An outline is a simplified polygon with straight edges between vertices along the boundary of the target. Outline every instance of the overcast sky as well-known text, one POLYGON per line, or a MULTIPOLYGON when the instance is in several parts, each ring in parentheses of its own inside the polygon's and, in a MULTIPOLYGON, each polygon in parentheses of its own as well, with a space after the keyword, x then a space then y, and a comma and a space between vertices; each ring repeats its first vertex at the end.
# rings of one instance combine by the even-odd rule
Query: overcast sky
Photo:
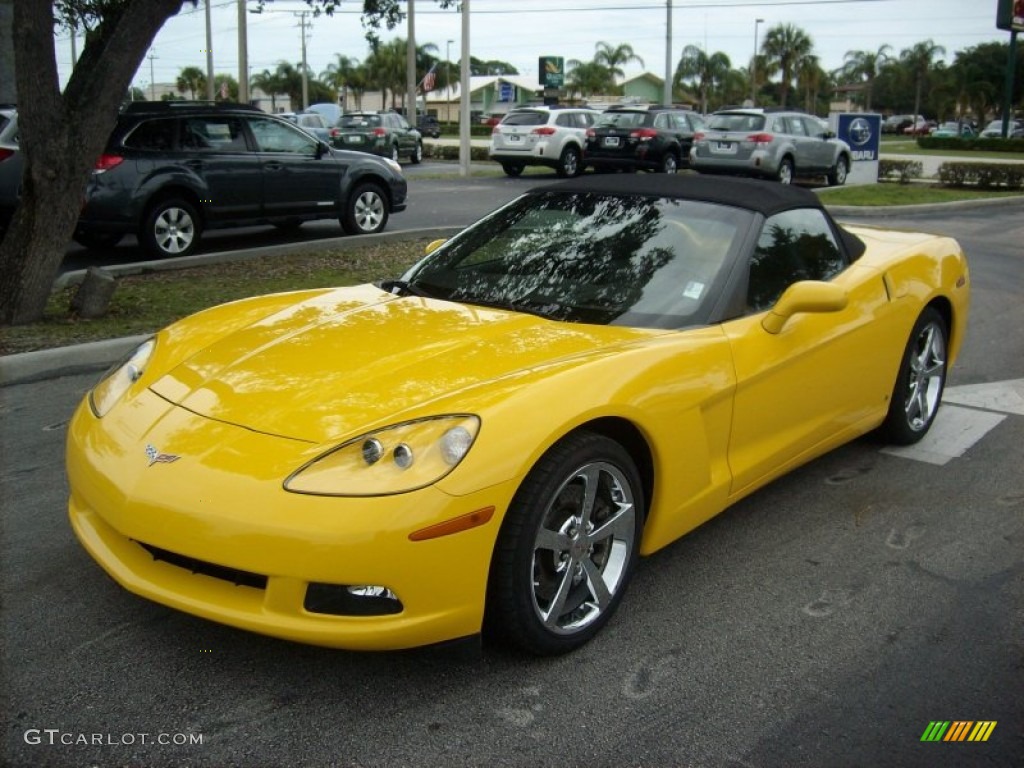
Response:
MULTIPOLYGON (((946 49, 948 62, 957 51, 989 41, 1008 42, 1010 33, 995 28, 996 0, 672 0, 672 69, 685 45, 692 44, 728 55, 734 68, 746 67, 754 49, 755 25, 761 42, 768 28, 783 23, 795 24, 810 36, 824 70, 841 67, 847 50, 875 51, 887 43, 895 54, 927 39, 946 49)), ((525 76, 536 77, 539 55, 591 61, 598 41, 630 45, 645 63, 626 66, 627 77, 646 71, 665 75, 666 0, 471 0, 470 52, 475 58, 509 61, 525 76)), ((143 88, 153 79, 158 83, 173 82, 184 66, 207 67, 204 0, 194 9, 189 4, 161 30, 133 82, 143 88)), ((278 61, 301 62, 300 12, 308 7, 300 0, 270 0, 263 15, 247 14, 250 73, 274 69, 278 61)), ((369 51, 360 22, 361 0, 347 0, 333 17, 307 15, 307 62, 317 75, 340 53, 362 62, 369 51)), ((444 60, 449 50, 453 63, 462 55, 461 16, 456 10, 441 11, 433 0, 415 0, 415 37, 418 45, 435 44, 437 57, 444 60)), ((238 0, 211 0, 214 70, 238 76, 238 0)), ((65 33, 57 38, 58 63, 65 82, 71 68, 71 41, 65 33)), ((404 25, 381 33, 382 39, 408 36, 404 25)))

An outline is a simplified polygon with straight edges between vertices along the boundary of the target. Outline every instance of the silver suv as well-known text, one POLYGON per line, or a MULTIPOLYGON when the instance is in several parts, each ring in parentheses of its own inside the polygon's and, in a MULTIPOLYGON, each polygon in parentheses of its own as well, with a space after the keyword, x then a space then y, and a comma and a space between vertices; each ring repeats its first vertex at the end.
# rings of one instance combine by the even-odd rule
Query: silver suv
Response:
POLYGON ((696 133, 690 155, 691 168, 703 173, 750 175, 773 179, 789 185, 795 177, 825 176, 831 186, 841 185, 846 182, 851 160, 850 147, 836 136, 824 122, 813 116, 802 112, 746 108, 723 110, 709 116, 705 129, 696 133))
POLYGON ((587 130, 594 125, 600 113, 592 109, 551 106, 532 106, 512 110, 493 128, 489 150, 490 158, 501 164, 507 176, 519 176, 526 165, 540 165, 554 168, 560 177, 573 177, 582 172, 582 159, 587 130))

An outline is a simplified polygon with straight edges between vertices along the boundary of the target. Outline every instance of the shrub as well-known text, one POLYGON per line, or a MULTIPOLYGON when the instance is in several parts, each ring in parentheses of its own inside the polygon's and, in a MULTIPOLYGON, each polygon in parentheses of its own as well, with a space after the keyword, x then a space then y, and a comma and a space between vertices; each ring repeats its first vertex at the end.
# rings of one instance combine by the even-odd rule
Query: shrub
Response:
POLYGON ((896 181, 901 184, 908 184, 911 180, 920 178, 923 174, 923 166, 920 161, 908 160, 899 160, 880 158, 879 163, 879 181, 890 182, 896 181))
POLYGON ((1017 190, 1024 187, 1024 165, 1014 164, 963 162, 945 162, 940 165, 938 174, 939 182, 945 186, 954 187, 975 186, 982 189, 1003 188, 1017 190))

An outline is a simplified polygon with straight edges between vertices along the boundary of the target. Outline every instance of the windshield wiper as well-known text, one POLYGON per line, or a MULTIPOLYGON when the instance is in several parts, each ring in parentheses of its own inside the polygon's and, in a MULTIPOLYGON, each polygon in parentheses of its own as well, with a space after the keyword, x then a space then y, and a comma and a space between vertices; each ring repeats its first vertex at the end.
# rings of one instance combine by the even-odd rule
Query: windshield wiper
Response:
POLYGON ((396 296, 409 295, 426 298, 434 298, 431 294, 411 282, 399 279, 389 279, 381 282, 379 286, 382 289, 396 296))

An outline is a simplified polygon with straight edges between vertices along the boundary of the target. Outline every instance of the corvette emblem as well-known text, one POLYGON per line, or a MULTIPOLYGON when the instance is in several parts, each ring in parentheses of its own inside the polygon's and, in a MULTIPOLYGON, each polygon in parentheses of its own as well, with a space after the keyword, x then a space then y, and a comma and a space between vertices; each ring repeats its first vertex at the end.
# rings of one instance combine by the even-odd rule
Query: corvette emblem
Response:
POLYGON ((146 454, 149 459, 148 467, 156 463, 172 463, 182 457, 178 455, 159 452, 157 448, 151 444, 147 444, 145 450, 146 454))

